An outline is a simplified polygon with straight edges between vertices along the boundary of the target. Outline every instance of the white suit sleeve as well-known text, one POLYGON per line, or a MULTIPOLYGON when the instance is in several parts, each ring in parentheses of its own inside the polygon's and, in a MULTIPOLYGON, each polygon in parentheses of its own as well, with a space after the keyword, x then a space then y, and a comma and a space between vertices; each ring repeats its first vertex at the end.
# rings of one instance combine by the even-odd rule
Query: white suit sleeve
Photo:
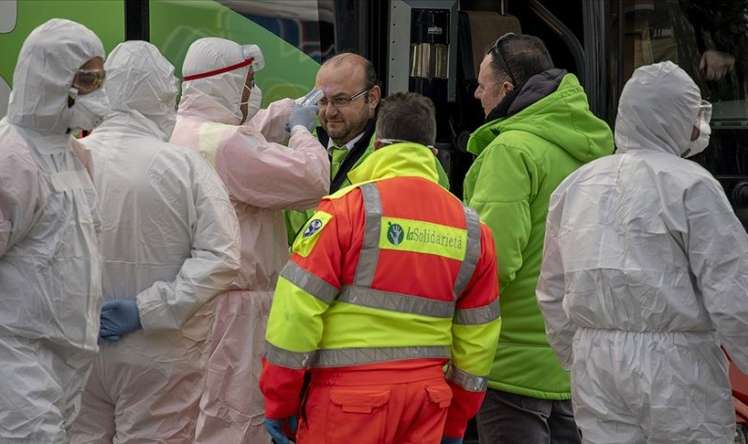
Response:
POLYGON ((557 355, 562 367, 568 369, 572 363, 572 342, 575 331, 575 326, 564 311, 563 302, 565 295, 564 265, 558 235, 560 230, 561 218, 563 211, 563 195, 557 191, 552 195, 546 225, 543 262, 536 292, 537 299, 545 321, 547 339, 557 355))
POLYGON ((688 223, 686 243, 691 269, 702 295, 704 304, 716 329, 721 342, 740 369, 744 372, 748 372, 748 238, 744 229, 735 215, 720 186, 716 181, 702 181, 687 191, 685 197, 685 206, 688 223))
POLYGON ((244 125, 255 131, 259 132, 270 142, 284 144, 288 144, 289 133, 286 127, 291 112, 294 106, 294 101, 290 99, 282 99, 272 103, 265 109, 260 110, 244 125))
POLYGON ((236 216, 227 194, 215 172, 200 158, 195 157, 192 162, 193 208, 195 219, 192 229, 193 234, 191 250, 191 257, 184 261, 174 281, 170 282, 157 282, 136 296, 142 324, 145 330, 170 329, 178 329, 204 304, 228 288, 235 278, 239 267, 239 229, 236 216))
POLYGON ((314 136, 304 128, 297 126, 292 131, 288 147, 266 141, 263 136, 244 127, 240 127, 240 131, 233 135, 216 154, 215 167, 228 189, 229 193, 234 199, 255 207, 271 209, 306 209, 314 207, 329 190, 329 161, 325 150, 314 136))

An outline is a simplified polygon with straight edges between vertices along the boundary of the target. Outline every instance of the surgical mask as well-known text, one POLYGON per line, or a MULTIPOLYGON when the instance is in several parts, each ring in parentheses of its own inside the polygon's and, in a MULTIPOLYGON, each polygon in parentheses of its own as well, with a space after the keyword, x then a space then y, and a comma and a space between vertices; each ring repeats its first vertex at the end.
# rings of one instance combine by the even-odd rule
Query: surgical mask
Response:
POLYGON ((712 108, 711 103, 704 101, 702 101, 696 124, 694 126, 698 129, 699 133, 698 137, 694 140, 690 142, 689 147, 683 155, 686 158, 692 157, 704 151, 708 147, 711 133, 711 128, 709 123, 711 118, 712 108))
POLYGON ((105 117, 110 111, 110 106, 107 97, 102 88, 100 88, 86 95, 78 95, 78 89, 71 88, 70 96, 73 101, 73 105, 67 110, 70 114, 70 119, 68 124, 68 128, 75 129, 92 130, 102 123, 105 117))
POLYGON ((251 119, 261 108, 262 100, 262 92, 259 86, 255 84, 252 88, 247 104, 248 104, 247 120, 251 119))

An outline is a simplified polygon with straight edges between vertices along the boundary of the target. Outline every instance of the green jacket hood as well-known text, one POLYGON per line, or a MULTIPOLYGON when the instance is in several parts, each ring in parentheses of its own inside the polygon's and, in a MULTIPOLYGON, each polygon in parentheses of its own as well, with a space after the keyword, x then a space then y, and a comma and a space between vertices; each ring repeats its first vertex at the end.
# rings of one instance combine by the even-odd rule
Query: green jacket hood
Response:
MULTIPOLYGON (((590 111, 586 94, 575 75, 566 73, 554 91, 513 115, 488 122, 477 129, 469 139, 467 148, 469 152, 478 155, 500 134, 516 130, 531 133, 560 147, 580 162, 585 163, 612 152, 613 147, 611 130, 605 122, 597 117, 590 111)), ((535 92, 538 83, 547 81, 547 72, 536 75, 525 84, 515 100, 520 100, 523 95, 535 92)))

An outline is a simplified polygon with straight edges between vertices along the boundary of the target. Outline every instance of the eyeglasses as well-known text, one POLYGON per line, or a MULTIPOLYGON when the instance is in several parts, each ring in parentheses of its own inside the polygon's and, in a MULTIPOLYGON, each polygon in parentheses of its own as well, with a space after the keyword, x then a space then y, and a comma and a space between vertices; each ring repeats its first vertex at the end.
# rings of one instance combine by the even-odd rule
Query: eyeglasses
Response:
POLYGON ((104 69, 79 69, 76 73, 72 83, 72 86, 77 89, 79 94, 86 94, 94 91, 102 86, 105 80, 106 74, 104 69))
POLYGON ((330 105, 338 109, 347 106, 354 100, 360 97, 365 95, 372 87, 367 87, 362 90, 349 97, 343 96, 337 96, 330 99, 323 97, 319 100, 318 104, 321 108, 330 105))
POLYGON ((516 85, 516 81, 506 61, 502 48, 501 42, 515 36, 515 33, 510 32, 504 34, 496 40, 490 52, 493 52, 501 58, 501 65, 506 68, 506 72, 509 76, 513 85, 516 85))

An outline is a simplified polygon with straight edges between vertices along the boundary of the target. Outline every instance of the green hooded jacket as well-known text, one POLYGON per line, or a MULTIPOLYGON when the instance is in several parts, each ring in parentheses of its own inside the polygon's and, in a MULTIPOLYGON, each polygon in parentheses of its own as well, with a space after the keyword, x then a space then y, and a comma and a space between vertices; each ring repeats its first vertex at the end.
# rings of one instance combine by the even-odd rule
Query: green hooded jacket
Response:
POLYGON ((568 372, 562 369, 546 339, 543 319, 536 300, 535 291, 541 265, 545 225, 550 195, 565 177, 582 165, 613 151, 613 140, 610 128, 589 110, 587 96, 574 75, 555 69, 531 77, 509 107, 508 117, 492 120, 476 130, 469 139, 468 150, 478 156, 466 175, 464 186, 464 202, 476 210, 482 219, 493 231, 499 268, 500 297, 502 328, 497 351, 488 384, 490 388, 536 398, 558 400, 570 399, 570 384, 568 372))
MULTIPOLYGON (((288 237, 289 245, 291 245, 300 229, 304 227, 309 218, 314 214, 315 209, 310 209, 305 211, 289 210, 284 212, 288 237)), ((438 183, 444 188, 448 190, 450 186, 448 177, 441 164, 435 155, 434 160, 438 175, 438 183)), ((375 135, 372 135, 366 150, 350 169, 352 170, 359 166, 374 150, 375 135)), ((339 189, 341 189, 351 185, 350 177, 346 176, 339 189)), ((331 179, 337 175, 337 170, 331 170, 331 179)))

